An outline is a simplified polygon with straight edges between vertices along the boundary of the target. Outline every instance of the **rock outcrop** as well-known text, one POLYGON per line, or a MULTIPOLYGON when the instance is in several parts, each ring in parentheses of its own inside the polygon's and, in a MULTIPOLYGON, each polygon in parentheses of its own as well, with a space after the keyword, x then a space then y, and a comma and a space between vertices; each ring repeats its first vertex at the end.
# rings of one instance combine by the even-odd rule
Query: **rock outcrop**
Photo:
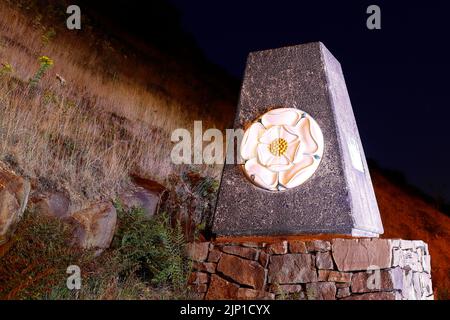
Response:
POLYGON ((97 249, 100 251, 109 247, 113 238, 117 220, 117 215, 115 207, 110 202, 104 202, 95 204, 86 209, 73 213, 71 217, 70 221, 75 224, 75 240, 78 245, 84 248, 97 249))
POLYGON ((61 192, 48 192, 46 193, 31 197, 32 206, 34 211, 36 213, 62 219, 67 218, 70 214, 69 208, 70 206, 70 200, 68 196, 61 192))
POLYGON ((14 230, 24 211, 27 205, 28 199, 30 192, 30 185, 29 181, 17 175, 13 172, 0 167, 0 245, 6 242, 14 231, 14 230))

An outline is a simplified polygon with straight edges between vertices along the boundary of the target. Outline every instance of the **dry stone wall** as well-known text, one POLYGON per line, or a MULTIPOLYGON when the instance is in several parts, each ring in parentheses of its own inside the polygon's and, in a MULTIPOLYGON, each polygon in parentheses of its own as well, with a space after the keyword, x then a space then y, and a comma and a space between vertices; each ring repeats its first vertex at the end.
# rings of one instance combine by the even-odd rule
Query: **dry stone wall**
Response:
POLYGON ((410 241, 391 239, 365 238, 361 239, 345 239, 298 241, 284 241, 273 243, 234 243, 210 242, 190 243, 187 247, 187 254, 193 261, 193 271, 189 280, 190 288, 199 299, 278 299, 321 300, 422 300, 433 299, 430 257, 427 244, 422 241, 410 241))

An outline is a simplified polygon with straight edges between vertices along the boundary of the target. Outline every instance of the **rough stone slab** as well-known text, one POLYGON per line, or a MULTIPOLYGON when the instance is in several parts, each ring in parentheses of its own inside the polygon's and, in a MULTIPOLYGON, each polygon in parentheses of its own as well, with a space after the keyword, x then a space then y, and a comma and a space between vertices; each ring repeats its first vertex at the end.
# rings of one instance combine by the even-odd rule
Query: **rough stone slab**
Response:
POLYGON ((422 294, 420 298, 418 296, 418 299, 424 299, 428 297, 433 295, 432 282, 431 277, 429 274, 423 273, 419 273, 419 280, 421 291, 422 294))
POLYGON ((415 249, 414 242, 412 241, 405 240, 401 240, 400 246, 402 250, 413 250, 415 249))
POLYGON ((282 192, 272 193, 257 187, 245 178, 239 165, 227 163, 224 167, 214 219, 213 232, 219 235, 274 235, 331 233, 340 234, 374 236, 384 233, 364 153, 340 64, 325 47, 322 43, 316 42, 301 45, 249 53, 234 128, 239 129, 246 128, 261 115, 274 107, 288 107, 297 108, 310 114, 320 126, 324 137, 325 151, 319 167, 312 177, 299 187, 282 192))
POLYGON ((193 269, 197 271, 211 273, 215 273, 216 267, 217 266, 215 263, 207 262, 202 262, 194 261, 193 265, 193 269))
POLYGON ((377 270, 366 272, 360 272, 353 274, 351 282, 351 289, 353 293, 364 293, 380 291, 385 291, 402 290, 403 286, 403 273, 400 267, 392 269, 381 270, 377 270))
POLYGON ((311 240, 313 241, 308 241, 305 243, 308 252, 323 252, 330 251, 331 249, 331 244, 329 241, 319 240, 311 240))
POLYGON ((339 271, 352 271, 367 270, 382 269, 391 267, 392 252, 389 240, 381 239, 334 239, 332 243, 332 255, 339 271))
POLYGON ((332 270, 334 266, 333 263, 332 257, 330 252, 318 252, 316 255, 316 267, 319 269, 332 270))
POLYGON ((198 261, 202 262, 206 260, 208 256, 210 242, 196 242, 194 243, 188 243, 186 247, 186 253, 187 257, 191 259, 191 260, 198 261))
POLYGON ((348 287, 344 287, 346 288, 338 288, 337 291, 336 297, 340 299, 340 298, 344 298, 349 296, 351 295, 350 288, 348 287))
POLYGON ((277 255, 282 254, 286 254, 288 251, 288 243, 287 241, 284 241, 280 242, 267 245, 267 251, 269 254, 273 254, 277 255))
POLYGON ((289 252, 292 253, 308 253, 305 242, 296 240, 289 242, 289 252))
POLYGON ((201 272, 192 272, 189 277, 188 282, 190 284, 204 284, 208 283, 209 279, 209 277, 207 273, 201 272))
POLYGON ((109 247, 113 239, 117 221, 117 213, 115 207, 109 202, 102 202, 94 204, 87 208, 73 213, 68 221, 75 226, 75 230, 74 235, 79 246, 86 248, 96 248, 98 253, 109 247))
POLYGON ((283 255, 276 255, 271 257, 269 267, 268 282, 272 284, 289 284, 313 282, 317 282, 317 274, 313 257, 308 254, 287 254, 283 255))
POLYGON ((266 271, 258 262, 245 259, 232 255, 224 254, 220 260, 218 264, 217 271, 232 279, 238 283, 249 286, 255 289, 260 290, 264 289, 266 275, 266 271))
POLYGON ((339 283, 349 283, 352 279, 352 273, 346 272, 331 271, 328 276, 328 281, 339 283))
POLYGON ((267 292, 263 291, 245 288, 239 288, 237 294, 237 299, 242 300, 274 300, 276 296, 272 293, 267 292))
POLYGON ((205 284, 190 284, 188 287, 188 289, 195 292, 195 293, 202 294, 206 293, 208 288, 208 286, 205 282, 205 284))
POLYGON ((336 287, 334 283, 332 282, 318 282, 314 283, 307 283, 306 286, 306 293, 308 300, 335 300, 336 298, 336 287))
POLYGON ((294 285, 280 285, 274 284, 276 285, 271 285, 270 290, 272 292, 278 295, 279 294, 288 294, 302 292, 303 290, 302 286, 298 284, 294 285))
POLYGON ((251 260, 255 260, 257 258, 258 254, 258 250, 252 248, 237 246, 224 246, 222 249, 223 252, 234 255, 239 256, 243 258, 251 260))
POLYGON ((431 256, 429 255, 424 255, 422 258, 422 266, 424 271, 428 273, 431 273, 431 256))
POLYGON ((330 270, 318 270, 318 281, 322 282, 326 281, 324 282, 328 281, 329 276, 332 271, 330 270))
POLYGON ((239 287, 239 286, 224 279, 216 275, 212 275, 211 280, 208 291, 205 297, 206 300, 223 300, 236 299, 239 287))
POLYGON ((267 267, 269 260, 270 256, 266 253, 264 252, 260 252, 260 254, 258 260, 261 265, 265 268, 267 267))
POLYGON ((394 292, 375 292, 373 293, 369 293, 353 295, 350 296, 342 299, 343 300, 398 300, 398 295, 394 292))
POLYGON ((209 262, 218 263, 222 255, 222 252, 219 250, 215 248, 209 252, 207 260, 209 262))
POLYGON ((29 181, 19 176, 14 172, 0 167, 0 245, 1 245, 8 241, 10 237, 13 233, 27 206, 31 189, 31 185, 29 181))

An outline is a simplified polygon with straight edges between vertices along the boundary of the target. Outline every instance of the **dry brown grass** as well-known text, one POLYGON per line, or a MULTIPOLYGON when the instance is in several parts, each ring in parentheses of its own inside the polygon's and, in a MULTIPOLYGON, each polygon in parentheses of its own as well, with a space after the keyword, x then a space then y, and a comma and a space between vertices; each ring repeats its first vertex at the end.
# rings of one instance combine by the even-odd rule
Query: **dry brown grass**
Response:
POLYGON ((212 96, 206 80, 202 80, 173 60, 153 50, 154 56, 144 60, 131 49, 122 47, 116 42, 86 26, 79 32, 71 32, 64 28, 63 20, 44 15, 46 9, 34 5, 35 1, 0 1, 0 62, 12 64, 14 72, 0 78, 0 159, 14 166, 42 187, 47 184, 53 187, 67 189, 76 203, 95 198, 112 198, 126 186, 129 174, 138 171, 141 175, 163 182, 171 172, 177 171, 170 162, 170 133, 176 128, 193 128, 193 120, 203 120, 204 126, 222 128, 231 121, 232 99, 212 96), (47 55, 55 62, 34 91, 26 84, 39 68, 38 57, 47 55), (53 28, 57 35, 49 41, 43 39, 53 28), (56 78, 57 73, 68 82, 63 87, 56 78), (20 3, 28 4, 19 8, 20 3))

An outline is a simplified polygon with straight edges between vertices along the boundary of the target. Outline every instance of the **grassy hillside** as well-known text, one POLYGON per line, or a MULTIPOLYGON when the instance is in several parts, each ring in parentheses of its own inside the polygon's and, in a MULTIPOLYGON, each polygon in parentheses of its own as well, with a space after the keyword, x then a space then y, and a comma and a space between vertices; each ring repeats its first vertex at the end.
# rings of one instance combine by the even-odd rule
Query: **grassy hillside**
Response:
POLYGON ((68 31, 65 26, 65 1, 18 0, 14 1, 1 0, 0 11, 0 81, 0 160, 22 174, 31 178, 36 188, 62 188, 68 191, 75 202, 81 203, 87 199, 112 198, 126 186, 131 172, 163 183, 170 173, 177 170, 170 164, 170 134, 176 128, 192 129, 194 120, 202 120, 204 127, 224 128, 233 118, 235 92, 218 80, 217 71, 210 67, 193 66, 148 45, 133 42, 128 38, 111 37, 95 24, 93 19, 83 14, 82 31, 68 31), (48 56, 52 61, 33 88, 29 84, 43 66, 38 58, 48 56))

